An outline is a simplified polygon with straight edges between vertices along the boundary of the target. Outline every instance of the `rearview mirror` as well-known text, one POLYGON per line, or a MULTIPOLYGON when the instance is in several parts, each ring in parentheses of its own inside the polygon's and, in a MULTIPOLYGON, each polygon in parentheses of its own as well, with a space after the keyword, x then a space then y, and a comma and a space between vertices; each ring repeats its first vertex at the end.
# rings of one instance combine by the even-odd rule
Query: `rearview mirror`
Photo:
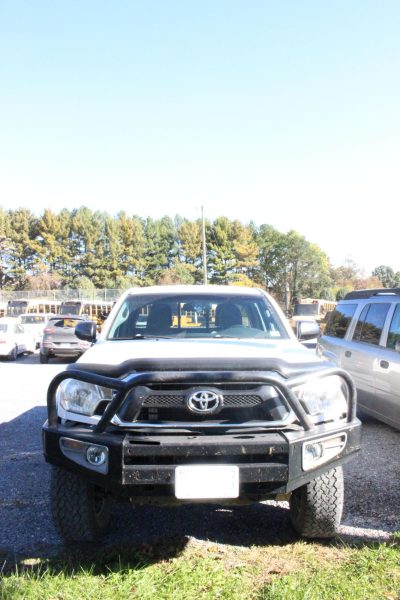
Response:
POLYGON ((297 338, 301 341, 307 340, 318 337, 320 334, 320 328, 318 324, 313 321, 297 321, 297 338))

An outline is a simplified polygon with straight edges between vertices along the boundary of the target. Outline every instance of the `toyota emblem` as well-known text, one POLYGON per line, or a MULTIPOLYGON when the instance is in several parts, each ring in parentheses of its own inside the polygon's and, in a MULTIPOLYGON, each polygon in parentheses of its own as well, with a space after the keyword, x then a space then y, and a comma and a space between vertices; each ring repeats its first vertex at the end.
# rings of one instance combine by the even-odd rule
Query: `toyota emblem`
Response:
POLYGON ((223 404, 223 397, 222 395, 209 390, 198 390, 188 396, 187 401, 187 406, 189 410, 195 413, 203 414, 211 414, 219 412, 222 408, 223 404))

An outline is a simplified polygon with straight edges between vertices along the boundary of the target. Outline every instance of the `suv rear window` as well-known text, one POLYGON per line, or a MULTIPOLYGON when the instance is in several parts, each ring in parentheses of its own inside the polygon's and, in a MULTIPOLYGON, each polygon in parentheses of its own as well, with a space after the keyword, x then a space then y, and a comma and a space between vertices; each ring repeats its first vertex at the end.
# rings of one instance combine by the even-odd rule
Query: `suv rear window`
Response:
POLYGON ((76 327, 76 325, 82 321, 81 319, 67 318, 59 318, 55 319, 51 319, 48 323, 48 328, 52 327, 67 328, 72 328, 76 327))
POLYGON ((21 317, 21 322, 24 324, 41 324, 45 323, 45 318, 44 316, 32 315, 24 315, 22 316, 21 317))
POLYGON ((357 304, 351 303, 347 304, 339 304, 335 310, 331 312, 328 318, 328 322, 325 331, 325 335, 327 335, 338 338, 344 338, 352 318, 357 308, 357 304))

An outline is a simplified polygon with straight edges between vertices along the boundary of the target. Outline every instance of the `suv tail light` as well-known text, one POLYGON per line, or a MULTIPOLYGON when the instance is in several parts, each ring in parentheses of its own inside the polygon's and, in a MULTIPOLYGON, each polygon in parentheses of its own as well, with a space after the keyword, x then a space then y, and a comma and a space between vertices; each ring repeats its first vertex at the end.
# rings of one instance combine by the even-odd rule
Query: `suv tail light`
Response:
POLYGON ((43 332, 46 333, 53 333, 54 331, 55 330, 51 327, 48 327, 44 328, 43 332))

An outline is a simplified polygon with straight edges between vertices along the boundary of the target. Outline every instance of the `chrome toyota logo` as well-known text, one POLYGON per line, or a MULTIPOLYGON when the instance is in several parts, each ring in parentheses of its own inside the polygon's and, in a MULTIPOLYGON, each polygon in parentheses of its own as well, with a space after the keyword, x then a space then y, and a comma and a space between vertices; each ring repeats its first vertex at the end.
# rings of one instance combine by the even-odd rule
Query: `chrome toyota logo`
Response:
POLYGON ((209 390, 198 390, 190 395, 187 399, 187 405, 189 410, 196 413, 205 414, 210 414, 218 412, 222 408, 223 404, 223 397, 222 395, 209 390))

